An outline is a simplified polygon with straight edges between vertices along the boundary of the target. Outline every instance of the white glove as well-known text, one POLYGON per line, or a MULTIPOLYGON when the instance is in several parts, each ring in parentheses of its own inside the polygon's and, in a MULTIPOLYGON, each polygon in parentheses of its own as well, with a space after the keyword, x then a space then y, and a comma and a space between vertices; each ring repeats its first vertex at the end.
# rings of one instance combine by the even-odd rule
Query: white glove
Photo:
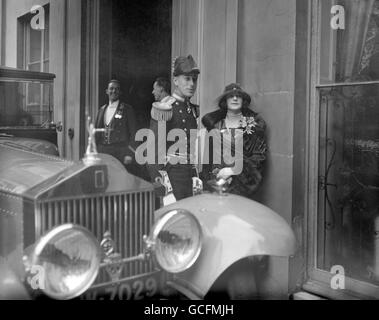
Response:
POLYGON ((218 179, 222 179, 221 178, 225 180, 228 180, 231 176, 235 175, 232 169, 233 168, 227 167, 222 169, 218 172, 217 177, 218 179))

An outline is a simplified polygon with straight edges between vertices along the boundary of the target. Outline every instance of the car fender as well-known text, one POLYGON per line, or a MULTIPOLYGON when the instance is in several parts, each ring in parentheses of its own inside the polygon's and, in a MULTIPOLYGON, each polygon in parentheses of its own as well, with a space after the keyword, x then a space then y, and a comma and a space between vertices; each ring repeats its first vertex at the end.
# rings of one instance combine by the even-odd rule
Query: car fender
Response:
POLYGON ((243 258, 258 255, 268 255, 282 257, 287 257, 295 254, 296 244, 294 233, 286 221, 271 209, 259 203, 246 198, 235 195, 202 194, 197 196, 185 199, 156 211, 156 218, 171 210, 178 209, 184 209, 190 211, 198 220, 201 226, 203 235, 202 248, 200 255, 194 265, 184 272, 174 275, 174 282, 194 292, 198 297, 203 298, 217 279, 229 266, 243 258))

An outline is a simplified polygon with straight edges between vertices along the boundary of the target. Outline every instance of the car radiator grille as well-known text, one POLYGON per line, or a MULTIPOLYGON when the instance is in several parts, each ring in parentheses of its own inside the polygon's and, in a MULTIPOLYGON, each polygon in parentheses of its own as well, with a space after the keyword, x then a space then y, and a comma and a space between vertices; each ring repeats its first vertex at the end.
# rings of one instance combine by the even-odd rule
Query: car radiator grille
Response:
MULTIPOLYGON (((37 205, 36 224, 36 237, 38 237, 55 226, 66 223, 78 224, 87 228, 95 235, 99 242, 102 240, 105 232, 109 230, 116 245, 116 252, 120 253, 122 258, 133 257, 143 252, 143 235, 149 234, 150 229, 153 224, 154 202, 154 196, 153 192, 134 192, 132 193, 120 194, 72 199, 56 200, 41 202, 37 205)), ((129 263, 124 267, 121 279, 147 273, 154 271, 153 262, 135 261, 129 263)), ((107 282, 111 280, 106 271, 103 267, 94 284, 99 284, 107 282)))

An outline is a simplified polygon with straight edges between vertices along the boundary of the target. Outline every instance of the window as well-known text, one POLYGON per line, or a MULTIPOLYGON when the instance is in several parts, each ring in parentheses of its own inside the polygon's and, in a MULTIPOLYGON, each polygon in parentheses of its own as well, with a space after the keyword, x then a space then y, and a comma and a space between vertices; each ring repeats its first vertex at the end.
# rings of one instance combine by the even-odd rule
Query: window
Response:
MULTIPOLYGON (((31 22, 33 15, 29 14, 19 18, 19 24, 21 29, 19 43, 19 51, 21 52, 22 68, 26 70, 40 72, 49 72, 49 6, 44 7, 45 22, 44 29, 40 30, 32 29, 31 22)), ((46 88, 46 85, 38 83, 31 83, 25 85, 23 92, 23 109, 27 114, 31 115, 33 125, 46 126, 51 122, 52 118, 52 90, 46 88)))
POLYGON ((26 70, 44 72, 49 72, 49 10, 45 10, 45 26, 44 30, 36 30, 31 27, 31 17, 24 19, 23 23, 24 33, 24 66, 26 70))
POLYGON ((311 105, 309 149, 310 153, 309 164, 310 169, 309 226, 313 236, 309 244, 309 255, 308 274, 311 280, 306 285, 307 289, 334 298, 340 298, 345 294, 361 297, 379 297, 379 96, 379 0, 348 0, 342 1, 320 0, 314 2, 313 13, 318 15, 316 28, 318 36, 313 40, 314 52, 313 58, 319 68, 312 82, 313 101, 311 105), (343 6, 345 13, 345 29, 333 29, 330 23, 332 15, 331 8, 336 5, 343 6), (337 270, 339 281, 334 282, 337 270))

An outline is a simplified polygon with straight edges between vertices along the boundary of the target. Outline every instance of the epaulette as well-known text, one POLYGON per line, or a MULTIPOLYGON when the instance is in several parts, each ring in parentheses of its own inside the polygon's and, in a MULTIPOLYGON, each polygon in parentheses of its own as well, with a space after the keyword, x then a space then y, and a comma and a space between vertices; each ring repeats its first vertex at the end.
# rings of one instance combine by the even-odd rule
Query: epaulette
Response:
POLYGON ((151 115, 152 119, 153 119, 157 121, 167 121, 171 120, 172 116, 173 116, 172 105, 176 100, 176 99, 170 96, 166 96, 161 102, 154 102, 152 106, 151 115))

